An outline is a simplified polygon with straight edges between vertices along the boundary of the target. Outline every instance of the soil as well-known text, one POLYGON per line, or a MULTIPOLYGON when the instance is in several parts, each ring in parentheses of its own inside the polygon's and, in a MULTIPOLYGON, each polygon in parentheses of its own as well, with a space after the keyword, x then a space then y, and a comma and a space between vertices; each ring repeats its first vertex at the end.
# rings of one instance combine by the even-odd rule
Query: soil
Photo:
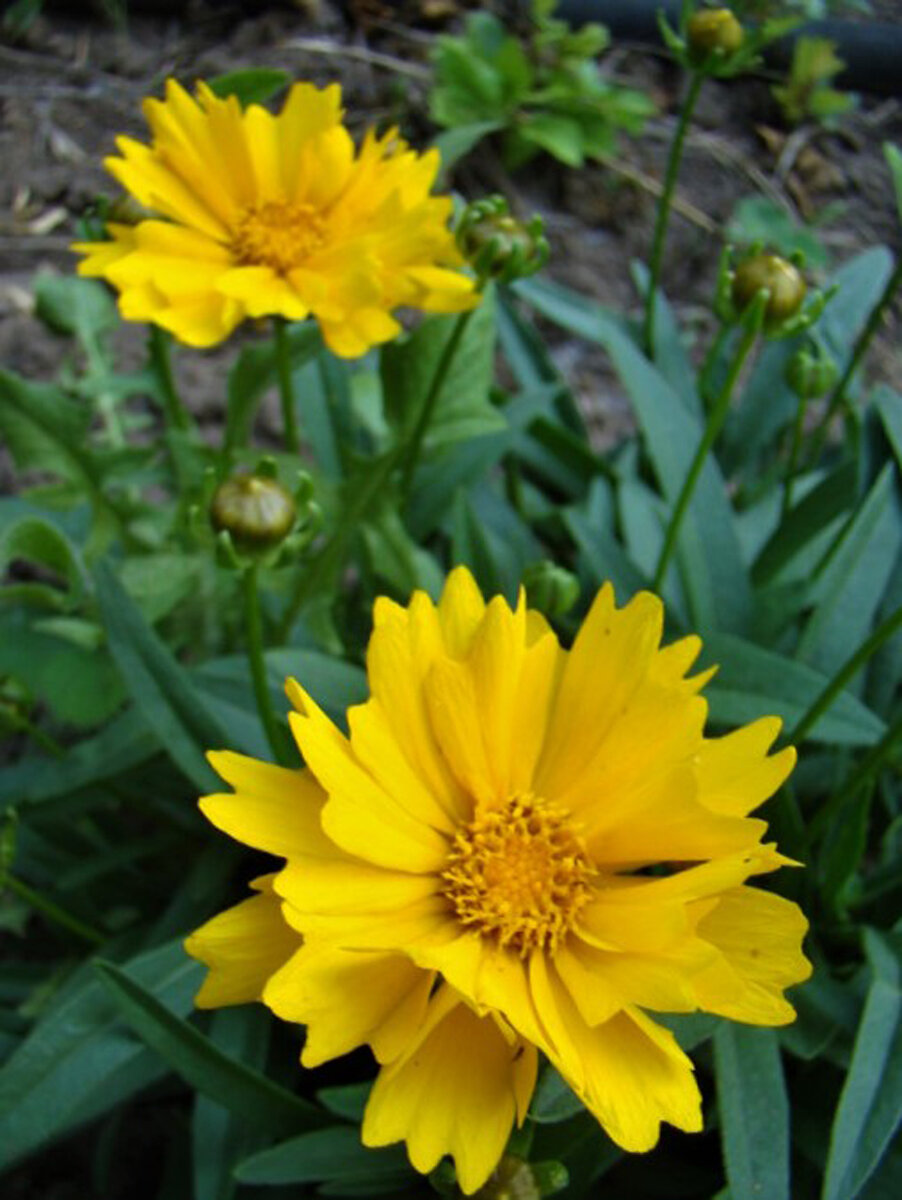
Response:
MULTIPOLYGON (((118 194, 102 163, 120 133, 147 138, 139 104, 172 74, 186 82, 246 66, 276 66, 321 84, 340 81, 352 127, 398 120, 414 144, 424 145, 434 133, 427 116, 428 53, 437 33, 458 25, 466 5, 449 0, 359 0, 342 6, 309 0, 287 4, 159 3, 147 6, 131 0, 125 29, 84 11, 88 5, 48 6, 18 41, 0 40, 0 236, 0 363, 34 379, 52 378, 68 348, 33 317, 30 284, 36 270, 71 272, 77 220, 100 194, 118 194)), ((738 199, 763 192, 795 216, 811 220, 835 211, 819 233, 836 264, 878 241, 899 250, 900 230, 881 147, 886 140, 902 144, 902 105, 899 100, 862 97, 858 109, 833 132, 816 125, 786 131, 765 78, 746 77, 726 83, 706 82, 687 148, 665 258, 664 284, 686 326, 702 345, 713 327, 709 309, 720 242, 738 199)), ((542 212, 552 246, 551 276, 621 311, 637 309, 629 263, 648 254, 655 201, 676 119, 681 78, 660 52, 647 46, 615 45, 604 60, 608 74, 651 93, 660 111, 639 138, 623 139, 613 162, 570 171, 549 160, 509 178, 489 145, 459 167, 453 182, 469 198, 504 187, 519 212, 542 212)), ((616 440, 631 425, 628 404, 601 351, 555 334, 554 353, 579 394, 600 445, 616 440)), ((216 425, 222 410, 223 360, 231 360, 242 334, 214 352, 179 355, 180 382, 200 420, 216 425)), ((897 320, 883 331, 874 358, 875 375, 902 385, 897 320)), ((142 328, 127 325, 118 336, 125 364, 138 361, 145 340, 142 328)))

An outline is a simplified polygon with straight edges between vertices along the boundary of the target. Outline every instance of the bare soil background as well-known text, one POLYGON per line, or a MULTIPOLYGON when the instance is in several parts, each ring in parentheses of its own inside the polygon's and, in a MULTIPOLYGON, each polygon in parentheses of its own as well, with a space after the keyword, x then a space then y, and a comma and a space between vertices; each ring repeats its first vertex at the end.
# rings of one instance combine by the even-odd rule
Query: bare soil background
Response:
MULTIPOLYGON (((343 5, 307 0, 285 4, 169 3, 130 6, 126 28, 116 29, 87 6, 49 7, 18 42, 0 44, 0 362, 34 379, 52 378, 69 348, 33 318, 30 285, 35 271, 72 271, 75 260, 69 249, 78 219, 100 194, 117 195, 118 187, 101 166, 120 132, 146 139, 140 103, 172 74, 185 82, 248 66, 278 66, 298 78, 342 83, 350 125, 357 130, 373 122, 399 122, 412 143, 424 146, 436 132, 427 118, 428 56, 436 34, 457 28, 468 6, 451 0, 359 0, 343 5)), ((898 253, 900 236, 881 146, 886 140, 902 143, 902 104, 896 99, 862 97, 858 110, 831 133, 815 125, 785 130, 765 76, 706 84, 688 143, 665 260, 664 283, 692 337, 702 346, 712 327, 709 305, 723 230, 739 198, 762 192, 797 216, 812 220, 830 204, 837 212, 820 233, 836 264, 881 241, 898 253)), ((651 93, 660 112, 638 139, 623 139, 615 162, 573 171, 546 159, 509 178, 489 145, 459 167, 452 182, 467 198, 503 189, 522 213, 542 212, 552 245, 551 275, 606 304, 628 312, 637 306, 629 262, 648 255, 657 185, 662 177, 682 84, 678 71, 654 47, 615 44, 603 59, 607 73, 651 93)), ((599 444, 608 444, 631 426, 628 405, 600 350, 554 334, 555 356, 577 389, 599 444)), ((212 352, 180 354, 177 369, 190 406, 213 433, 222 415, 223 367, 248 331, 212 352)), ((872 366, 878 376, 902 386, 897 319, 882 332, 872 366)), ((137 362, 143 352, 144 330, 129 325, 119 335, 124 363, 137 362)), ((902 20, 895 1, 879 15, 902 20)))

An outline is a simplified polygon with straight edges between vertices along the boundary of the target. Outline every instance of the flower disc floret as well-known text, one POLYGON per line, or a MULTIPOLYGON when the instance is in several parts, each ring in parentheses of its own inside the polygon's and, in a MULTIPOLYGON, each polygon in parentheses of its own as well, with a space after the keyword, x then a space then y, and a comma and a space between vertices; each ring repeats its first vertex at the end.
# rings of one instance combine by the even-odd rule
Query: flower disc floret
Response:
POLYGON ((331 350, 353 358, 401 331, 393 313, 401 305, 433 312, 456 312, 472 307, 479 298, 449 229, 451 198, 430 194, 441 162, 437 151, 415 154, 393 129, 380 136, 370 129, 357 150, 342 121, 340 88, 294 84, 278 116, 253 103, 243 110, 235 96, 221 98, 201 82, 193 98, 174 80, 167 81, 165 100, 148 99, 143 107, 153 136, 149 146, 127 137, 118 138, 119 155, 106 159, 106 167, 141 206, 145 218, 135 224, 109 223, 109 240, 75 245, 84 256, 79 273, 103 278, 118 290, 123 318, 156 323, 190 346, 207 347, 224 340, 243 319, 278 316, 292 321, 315 317, 331 350))
POLYGON ((701 643, 692 636, 662 648, 663 608, 658 598, 643 592, 618 609, 610 585, 601 589, 569 650, 523 596, 512 610, 500 596, 486 603, 466 568, 452 572, 438 604, 417 592, 406 607, 378 599, 367 657, 370 697, 348 713, 348 735, 342 734, 297 682, 290 681, 291 726, 307 767, 295 772, 226 752, 210 759, 234 792, 204 797, 202 810, 222 831, 282 860, 252 898, 215 917, 188 939, 187 950, 210 967, 197 1001, 202 1007, 261 998, 277 1016, 307 1026, 301 1061, 311 1068, 367 1043, 381 1066, 363 1117, 362 1140, 373 1147, 404 1139, 413 1166, 426 1173, 450 1153, 462 1191, 477 1192, 499 1164, 514 1124, 524 1121, 544 1054, 621 1148, 641 1152, 656 1144, 662 1120, 688 1132, 702 1128, 701 1099, 687 1055, 649 1013, 703 1011, 758 1025, 780 1025, 795 1018, 783 992, 811 971, 800 947, 807 923, 796 905, 748 881, 785 863, 752 812, 784 782, 796 759, 791 746, 769 753, 781 723, 767 717, 721 737, 704 736, 706 705, 699 693, 710 673, 690 674, 701 643))
POLYGON ((579 910, 590 900, 593 869, 577 836, 569 829, 565 813, 535 797, 514 798, 502 807, 482 813, 456 833, 446 865, 441 874, 445 892, 462 926, 474 929, 503 948, 512 948, 525 959, 534 950, 554 951, 573 925, 579 910))

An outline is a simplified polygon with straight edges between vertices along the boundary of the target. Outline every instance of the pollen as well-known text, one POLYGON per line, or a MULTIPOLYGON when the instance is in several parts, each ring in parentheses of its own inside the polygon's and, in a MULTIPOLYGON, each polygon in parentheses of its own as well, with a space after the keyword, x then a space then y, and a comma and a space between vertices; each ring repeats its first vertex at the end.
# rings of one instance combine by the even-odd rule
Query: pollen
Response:
POLYGON ((502 947, 516 950, 524 959, 534 950, 554 951, 573 925, 576 915, 591 896, 590 882, 595 872, 578 836, 569 828, 567 813, 532 795, 512 797, 502 808, 482 813, 457 833, 443 871, 444 892, 462 926, 476 930, 502 947))
POLYGON ((283 275, 301 265, 324 242, 324 221, 322 215, 310 205, 281 202, 267 202, 248 207, 238 220, 233 237, 233 251, 238 262, 242 265, 267 266, 283 275))

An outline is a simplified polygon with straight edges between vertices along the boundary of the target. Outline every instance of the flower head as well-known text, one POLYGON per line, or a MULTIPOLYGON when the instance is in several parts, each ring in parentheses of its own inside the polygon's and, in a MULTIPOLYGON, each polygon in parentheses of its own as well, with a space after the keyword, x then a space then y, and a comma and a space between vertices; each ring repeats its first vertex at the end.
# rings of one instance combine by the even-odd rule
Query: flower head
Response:
POLYGON ((187 949, 211 968, 197 1001, 210 1006, 260 998, 280 1017, 308 1026, 302 1061, 311 1067, 368 1042, 381 1066, 362 1125, 369 1146, 405 1139, 413 1165, 426 1172, 450 1152, 464 1192, 475 1192, 498 1164, 514 1122, 523 1122, 534 1086, 539 1050, 553 1063, 615 1141, 630 1151, 647 1150, 657 1142, 661 1120, 691 1132, 701 1128, 700 1100, 691 1062, 649 1012, 705 1011, 764 1026, 787 1023, 795 1016, 782 991, 810 974, 799 944, 807 925, 797 906, 746 881, 785 862, 750 813, 779 787, 796 761, 791 747, 768 756, 780 722, 766 717, 721 738, 704 737, 706 705, 699 692, 710 673, 685 677, 701 646, 692 636, 661 649, 662 604, 646 592, 618 610, 609 584, 599 592, 570 651, 563 650, 544 618, 521 601, 513 612, 500 596, 486 604, 466 568, 453 571, 438 605, 417 592, 406 608, 380 598, 368 652, 369 700, 349 711, 349 736, 342 735, 298 684, 291 681, 292 727, 308 766, 297 773, 225 752, 210 759, 235 792, 202 800, 207 818, 235 838, 287 860, 280 872, 256 884, 261 894, 214 918, 188 939, 187 949))
POLYGON ((392 311, 403 305, 442 313, 471 308, 477 299, 473 282, 458 269, 462 261, 447 226, 452 200, 430 195, 440 161, 436 150, 417 155, 391 130, 380 137, 370 130, 357 151, 342 122, 340 87, 295 83, 276 117, 255 103, 243 111, 236 97, 221 98, 201 82, 193 99, 175 80, 168 80, 165 100, 148 99, 143 106, 153 137, 150 147, 125 136, 117 140, 121 156, 106 159, 107 168, 139 203, 157 215, 133 225, 110 223, 111 241, 76 245, 85 256, 79 273, 103 277, 120 292, 120 308, 125 319, 155 322, 189 345, 210 346, 223 340, 242 319, 277 315, 293 321, 316 317, 329 347, 341 356, 356 356, 400 332, 392 311))

